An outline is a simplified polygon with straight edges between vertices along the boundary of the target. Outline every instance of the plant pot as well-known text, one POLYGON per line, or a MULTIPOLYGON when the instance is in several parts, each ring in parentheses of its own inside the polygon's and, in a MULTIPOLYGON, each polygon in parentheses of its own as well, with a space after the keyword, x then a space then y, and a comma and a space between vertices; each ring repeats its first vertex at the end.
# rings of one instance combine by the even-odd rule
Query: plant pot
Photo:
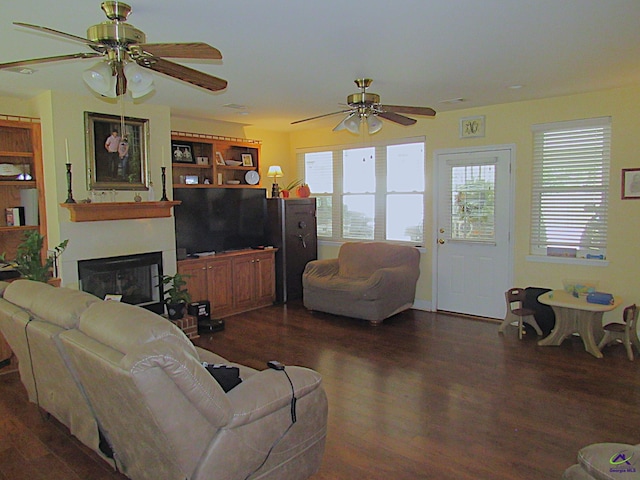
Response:
POLYGON ((289 198, 290 194, 291 193, 287 190, 281 190, 281 194, 282 198, 289 198))
POLYGON ((166 304, 167 308, 168 318, 171 320, 178 320, 183 318, 184 314, 185 307, 185 303, 176 303, 174 304, 170 303, 166 304))

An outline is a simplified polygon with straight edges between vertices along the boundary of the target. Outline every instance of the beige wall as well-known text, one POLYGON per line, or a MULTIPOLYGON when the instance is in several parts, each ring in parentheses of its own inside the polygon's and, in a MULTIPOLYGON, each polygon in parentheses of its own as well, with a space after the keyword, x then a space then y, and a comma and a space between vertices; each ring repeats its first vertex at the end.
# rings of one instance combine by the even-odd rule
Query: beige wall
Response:
MULTIPOLYGON (((625 303, 640 302, 640 281, 638 275, 640 267, 640 200, 620 200, 621 168, 640 167, 640 137, 635 131, 638 105, 640 105, 640 86, 586 94, 439 113, 435 118, 420 118, 417 124, 411 127, 400 127, 385 122, 383 129, 374 137, 376 141, 406 137, 426 136, 427 185, 433 185, 433 159, 435 150, 466 147, 511 144, 516 145, 515 173, 514 284, 521 286, 542 286, 552 288, 562 288, 562 278, 576 278, 599 279, 601 290, 614 292, 624 297, 625 303), (531 190, 532 142, 531 126, 535 124, 596 117, 612 116, 612 147, 608 255, 609 265, 605 267, 583 266, 532 262, 527 260, 529 248, 531 190), (474 115, 486 115, 486 137, 474 139, 459 139, 459 118, 474 115)), ((322 128, 291 133, 291 155, 293 159, 297 148, 357 143, 363 140, 347 132, 334 133, 330 128, 322 128)), ((424 303, 431 303, 431 249, 430 245, 421 262, 422 275, 418 286, 417 299, 424 303)), ((335 245, 321 248, 322 257, 336 256, 335 245)), ((433 239, 432 221, 426 220, 426 239, 433 239)), ((432 199, 428 199, 425 210, 429 216, 433 209, 432 199)))

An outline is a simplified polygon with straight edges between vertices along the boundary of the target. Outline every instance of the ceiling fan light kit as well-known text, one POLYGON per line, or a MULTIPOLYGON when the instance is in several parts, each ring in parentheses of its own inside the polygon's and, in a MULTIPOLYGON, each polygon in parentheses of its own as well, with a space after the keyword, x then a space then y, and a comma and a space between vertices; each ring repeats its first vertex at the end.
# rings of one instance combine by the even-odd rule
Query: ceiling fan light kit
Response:
POLYGON ((199 42, 189 43, 146 43, 145 33, 125 22, 132 10, 128 4, 118 1, 105 1, 100 6, 109 20, 89 27, 85 38, 45 27, 14 21, 15 25, 62 37, 88 46, 94 52, 71 54, 4 63, 0 64, 0 69, 14 69, 27 65, 73 59, 102 58, 100 62, 83 73, 83 79, 91 89, 102 96, 113 98, 124 95, 129 90, 134 98, 141 98, 154 90, 151 70, 214 92, 227 88, 227 82, 219 78, 167 60, 163 57, 187 59, 211 59, 218 60, 223 57, 218 50, 207 44, 199 42))
POLYGON ((381 130, 383 123, 380 118, 406 126, 414 124, 418 121, 400 114, 404 113, 434 117, 436 113, 432 108, 426 107, 382 105, 378 94, 365 92, 371 84, 373 79, 365 78, 355 79, 356 85, 360 88, 360 92, 347 96, 347 102, 349 109, 308 118, 292 122, 292 124, 300 123, 338 114, 347 113, 347 116, 332 130, 337 131, 345 129, 354 134, 359 134, 363 123, 367 124, 368 134, 374 134, 381 130))

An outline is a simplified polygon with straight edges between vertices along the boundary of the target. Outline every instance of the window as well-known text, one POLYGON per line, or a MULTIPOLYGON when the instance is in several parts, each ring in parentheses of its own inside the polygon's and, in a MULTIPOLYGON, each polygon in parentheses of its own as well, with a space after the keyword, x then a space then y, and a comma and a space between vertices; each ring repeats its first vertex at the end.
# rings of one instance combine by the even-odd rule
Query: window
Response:
POLYGON ((588 258, 606 258, 611 123, 609 117, 578 121, 539 125, 533 127, 534 143, 534 160, 532 186, 531 251, 532 255, 543 255, 588 258))
POLYGON ((337 147, 321 151, 304 150, 298 152, 298 163, 317 202, 318 237, 339 241, 350 240, 369 240, 407 242, 417 245, 424 242, 425 171, 425 139, 405 139, 401 141, 362 147, 344 148, 337 147))

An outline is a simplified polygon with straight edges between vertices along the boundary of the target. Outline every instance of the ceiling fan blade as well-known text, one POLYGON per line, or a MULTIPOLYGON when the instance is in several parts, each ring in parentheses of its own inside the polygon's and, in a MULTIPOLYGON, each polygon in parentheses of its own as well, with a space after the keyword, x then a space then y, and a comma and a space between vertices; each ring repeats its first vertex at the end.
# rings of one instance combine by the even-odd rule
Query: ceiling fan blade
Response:
POLYGON ((222 55, 219 50, 205 43, 199 42, 191 43, 161 43, 141 44, 137 46, 147 53, 157 57, 183 58, 188 59, 212 59, 217 60, 222 59, 222 55))
POLYGON ((152 70, 203 88, 214 92, 227 88, 227 81, 191 68, 157 57, 142 57, 136 60, 139 65, 152 70))
POLYGON ((392 112, 381 112, 376 115, 385 119, 402 125, 407 126, 417 123, 417 120, 408 117, 392 112))
POLYGON ((47 27, 40 26, 19 22, 13 22, 13 24, 19 26, 31 29, 50 34, 58 36, 77 42, 82 43, 89 46, 97 51, 103 52, 105 49, 104 45, 93 42, 89 39, 70 34, 47 27))
POLYGON ((427 116, 435 116, 436 112, 432 108, 426 107, 403 106, 391 105, 383 105, 382 109, 386 112, 404 113, 409 114, 427 116))
POLYGON ((64 60, 79 59, 93 58, 98 57, 102 57, 103 55, 99 53, 77 53, 75 54, 70 54, 58 56, 48 57, 17 61, 5 63, 0 64, 0 69, 7 69, 20 67, 35 64, 58 61, 64 60))
POLYGON ((304 122, 321 118, 334 115, 350 112, 353 110, 351 109, 347 109, 345 110, 339 111, 326 114, 320 115, 291 122, 291 124, 296 124, 304 122))

